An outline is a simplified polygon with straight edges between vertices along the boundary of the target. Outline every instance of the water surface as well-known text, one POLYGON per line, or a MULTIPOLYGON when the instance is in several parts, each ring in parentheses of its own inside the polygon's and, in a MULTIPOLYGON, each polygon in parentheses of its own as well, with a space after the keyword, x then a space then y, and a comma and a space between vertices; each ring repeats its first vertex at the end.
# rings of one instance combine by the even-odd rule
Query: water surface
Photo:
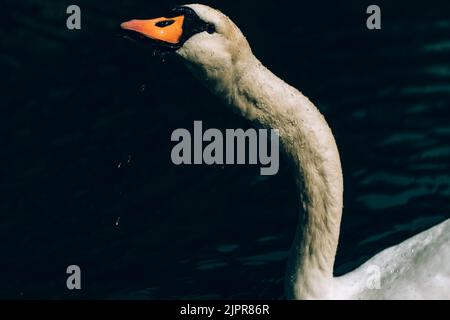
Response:
MULTIPOLYGON (((67 1, 52 2, 35 0, 5 1, 0 12, 0 21, 4 24, 0 57, 3 82, 1 99, 0 232, 0 298, 55 298, 206 299, 283 298, 283 273, 297 218, 297 202, 294 182, 284 161, 278 175, 261 180, 258 167, 173 166, 170 161, 170 133, 177 128, 191 128, 194 120, 203 120, 204 126, 218 128, 249 128, 250 124, 230 113, 179 64, 171 60, 163 62, 151 56, 151 51, 117 37, 117 27, 124 19, 157 17, 169 3, 144 1, 77 1, 82 10, 82 31, 71 32, 65 28, 67 1), (83 290, 71 293, 65 287, 67 265, 76 264, 82 268, 83 290)), ((344 214, 336 265, 337 276, 351 270, 376 253, 450 217, 450 122, 449 118, 450 76, 450 8, 448 2, 378 1, 382 9, 382 31, 367 31, 365 9, 370 3, 355 0, 328 2, 248 1, 244 3, 214 2, 240 26, 252 45, 255 54, 275 73, 302 91, 322 110, 335 134, 342 160, 345 184, 344 214)))

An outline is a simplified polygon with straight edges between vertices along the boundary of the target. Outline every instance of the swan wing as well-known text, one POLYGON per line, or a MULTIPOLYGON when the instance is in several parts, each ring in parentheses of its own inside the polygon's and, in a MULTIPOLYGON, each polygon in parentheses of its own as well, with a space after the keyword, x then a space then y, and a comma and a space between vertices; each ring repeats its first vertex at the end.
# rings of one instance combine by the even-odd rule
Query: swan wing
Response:
POLYGON ((335 295, 339 299, 450 299, 450 219, 449 219, 397 245, 384 250, 376 255, 354 271, 341 277, 336 278, 335 295))

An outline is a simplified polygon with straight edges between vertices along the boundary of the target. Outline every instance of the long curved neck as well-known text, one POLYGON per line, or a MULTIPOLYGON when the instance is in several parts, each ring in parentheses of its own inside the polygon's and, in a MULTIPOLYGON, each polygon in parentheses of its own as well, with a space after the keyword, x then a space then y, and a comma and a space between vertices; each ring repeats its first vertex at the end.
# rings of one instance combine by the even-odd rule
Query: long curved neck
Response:
POLYGON ((288 298, 307 299, 325 299, 333 296, 333 268, 339 235, 343 196, 343 178, 338 150, 332 133, 325 119, 314 105, 301 93, 278 78, 260 63, 252 54, 251 57, 236 65, 234 71, 235 77, 231 82, 216 86, 215 91, 219 91, 225 99, 239 109, 245 117, 266 128, 278 129, 282 148, 292 164, 300 194, 299 201, 301 212, 300 218, 291 252, 286 279, 286 294, 288 298))

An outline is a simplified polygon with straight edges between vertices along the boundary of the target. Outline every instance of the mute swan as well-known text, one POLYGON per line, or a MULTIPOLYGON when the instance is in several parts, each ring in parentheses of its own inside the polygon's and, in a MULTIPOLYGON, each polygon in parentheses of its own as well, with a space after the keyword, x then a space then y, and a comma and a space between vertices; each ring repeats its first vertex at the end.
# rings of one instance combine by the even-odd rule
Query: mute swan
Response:
POLYGON ((261 64, 253 54, 246 39, 236 25, 226 15, 205 5, 193 4, 177 7, 163 18, 148 20, 131 20, 120 25, 132 37, 147 41, 163 52, 171 52, 182 59, 187 66, 207 87, 227 104, 261 127, 278 129, 283 150, 292 164, 299 191, 299 207, 304 213, 300 218, 288 265, 285 284, 286 298, 298 299, 450 299, 450 219, 395 246, 382 251, 354 271, 339 277, 333 277, 333 267, 338 241, 343 202, 343 180, 338 150, 332 133, 326 121, 318 110, 301 92, 282 81, 261 64))

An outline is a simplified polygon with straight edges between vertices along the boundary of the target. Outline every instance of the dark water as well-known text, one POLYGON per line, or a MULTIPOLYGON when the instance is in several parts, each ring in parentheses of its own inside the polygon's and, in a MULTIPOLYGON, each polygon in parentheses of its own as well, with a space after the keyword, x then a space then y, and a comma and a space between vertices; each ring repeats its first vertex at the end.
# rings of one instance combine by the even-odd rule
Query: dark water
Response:
MULTIPOLYGON (((115 36, 119 22, 133 18, 151 18, 172 4, 166 1, 76 1, 82 10, 82 31, 68 31, 65 27, 67 1, 7 0, 2 2, 0 64, 2 72, 0 127, 1 132, 0 199, 0 298, 126 298, 149 299, 186 298, 282 298, 285 262, 297 219, 295 187, 284 162, 278 175, 261 180, 258 167, 175 167, 170 160, 170 133, 177 128, 191 128, 194 120, 203 120, 204 126, 219 128, 248 128, 249 124, 228 111, 178 64, 151 57, 151 51, 115 36), (70 292, 65 287, 67 265, 76 264, 82 268, 82 291, 70 292)), ((380 251, 450 217, 450 6, 448 1, 377 1, 382 9, 382 31, 368 31, 365 26, 367 1, 297 2, 272 1, 214 2, 214 6, 227 13, 245 32, 257 56, 275 73, 307 94, 326 116, 336 136, 342 159, 345 183, 345 204, 341 236, 336 263, 336 275, 349 271, 380 251)))

